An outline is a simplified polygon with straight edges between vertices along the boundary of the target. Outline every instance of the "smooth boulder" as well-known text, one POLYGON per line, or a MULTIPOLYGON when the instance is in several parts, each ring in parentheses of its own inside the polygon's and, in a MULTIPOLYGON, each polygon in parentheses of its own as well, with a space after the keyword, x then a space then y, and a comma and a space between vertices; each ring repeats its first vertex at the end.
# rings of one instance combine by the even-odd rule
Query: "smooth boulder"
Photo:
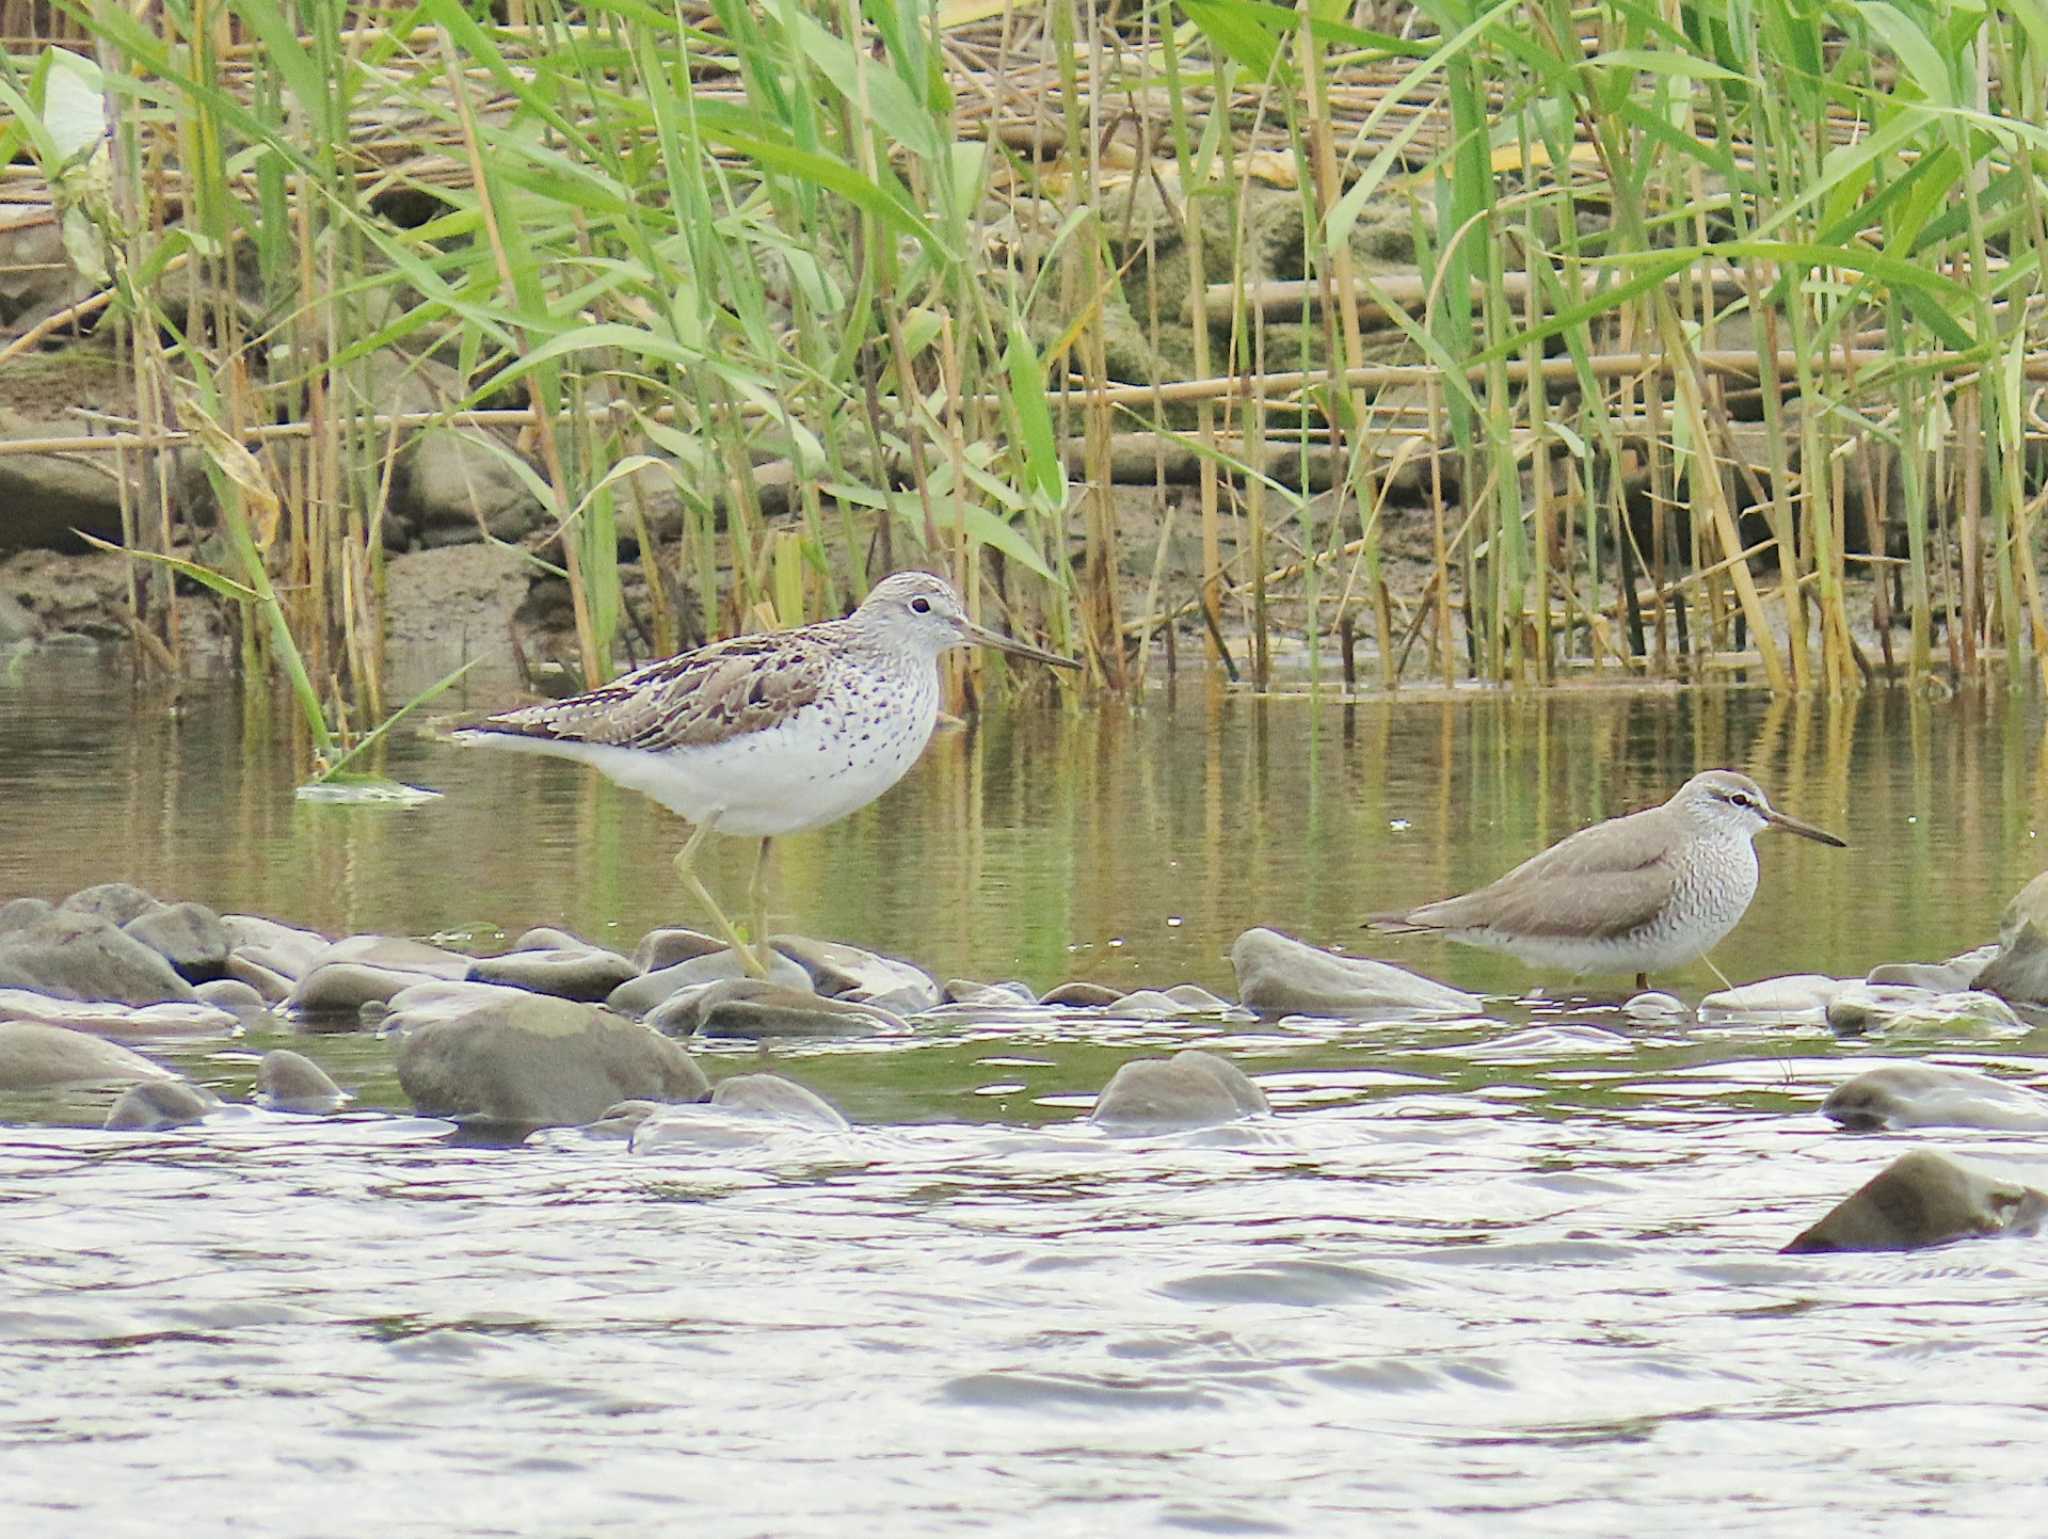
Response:
POLYGON ((255 915, 229 914, 220 918, 232 952, 262 951, 264 964, 294 979, 302 975, 331 943, 328 937, 316 932, 255 915))
POLYGON ((0 935, 0 988, 20 988, 65 999, 143 1005, 165 1002, 189 1002, 195 998, 192 987, 160 954, 123 932, 112 921, 86 911, 60 911, 0 935))
POLYGON ((1101 1093, 1087 1120, 1114 1133, 1193 1129, 1270 1115, 1270 1107, 1262 1091, 1230 1061, 1200 1049, 1186 1049, 1167 1059, 1136 1060, 1122 1064, 1101 1093))
POLYGON ((1269 1015, 1302 1014, 1345 1018, 1383 1011, 1452 1015, 1475 1013, 1484 1007, 1480 998, 1387 963, 1324 951, 1268 928, 1257 927, 1240 934, 1229 954, 1237 979, 1240 1003, 1247 1009, 1269 1015))
POLYGON ((1827 1025, 1839 1035, 1883 1036, 1894 1040, 1912 1038, 1981 1040, 2022 1036, 2030 1030, 2004 1001, 1992 993, 1974 990, 1942 993, 1906 985, 1865 983, 1847 986, 1829 1001, 1825 1014, 1827 1025))
POLYGON ((2006 1130, 2048 1130, 2048 1096, 1974 1071, 1914 1063, 1887 1064, 1858 1075, 1836 1088, 1821 1105, 1821 1113, 1847 1129, 1858 1131, 1892 1130, 1928 1126, 1951 1126, 2006 1130))
POLYGON ((648 1014, 646 1025, 667 1035, 718 1038, 848 1037, 909 1032, 909 1026, 902 1018, 873 1005, 842 999, 827 999, 803 989, 792 989, 770 981, 748 978, 728 978, 682 991, 648 1014))
MULTIPOLYGON (((749 978, 736 953, 728 948, 704 954, 634 978, 614 988, 604 1001, 609 1009, 625 1015, 644 1016, 680 992, 714 982, 749 978)), ((810 977, 797 963, 771 949, 764 959, 769 975, 764 981, 792 991, 812 993, 810 977)))
POLYGON ((200 903, 184 902, 158 906, 121 926, 126 934, 164 957, 180 975, 196 985, 222 977, 231 948, 225 927, 216 913, 200 903))
POLYGON ((73 1084, 112 1084, 174 1077, 171 1071, 120 1045, 76 1031, 32 1021, 0 1020, 0 1091, 35 1090, 73 1084))
POLYGON ((1706 1021, 1734 1019, 1792 1023, 1824 1020, 1829 1003, 1851 984, 1846 980, 1818 974, 1793 974, 1774 977, 1709 993, 1701 1001, 1699 1016, 1706 1021))
POLYGON ((1039 1004, 1072 1009, 1095 1009, 1114 1004, 1123 997, 1124 991, 1092 981, 1077 980, 1063 983, 1041 997, 1039 1004))
POLYGON ((160 1131, 199 1122, 220 1105, 219 1098, 206 1090, 175 1078, 149 1081, 132 1086, 113 1104, 102 1126, 107 1130, 130 1131, 160 1131))
POLYGON ((682 927, 662 927, 647 932, 637 945, 631 959, 640 973, 654 973, 695 958, 728 950, 726 941, 696 930, 682 927))
MULTIPOLYGON (((2048 935, 2029 917, 2019 922, 1997 952, 1972 981, 1971 988, 1991 993, 2015 1004, 2048 1005, 2048 935)), ((2037 878, 2029 891, 2043 879, 2037 878)))
POLYGON ((1849 1251, 1906 1251, 1937 1245, 1956 1239, 2008 1233, 2033 1233, 2048 1213, 2048 1195, 2018 1181, 1975 1168, 1941 1151, 1921 1148, 1899 1158, 1785 1246, 1784 1254, 1803 1254, 1849 1251))
POLYGON ((400 1085, 419 1113, 461 1121, 532 1127, 581 1125, 597 1121, 609 1107, 626 1100, 685 1101, 700 1099, 709 1089, 707 1078, 683 1048, 647 1028, 596 1007, 539 995, 523 994, 516 1000, 487 1003, 453 1019, 424 1024, 404 1039, 396 1053, 400 1085))
POLYGON ((122 1041, 135 1041, 238 1036, 244 1031, 238 1016, 200 1001, 137 1006, 106 1002, 67 1000, 20 989, 0 989, 0 1019, 31 1021, 122 1041))
POLYGON ((72 894, 59 905, 59 913, 88 915, 104 919, 117 926, 122 926, 162 906, 157 898, 133 884, 116 881, 88 887, 72 894))
POLYGON ((494 957, 477 959, 468 970, 468 980, 507 985, 562 998, 591 1002, 602 1002, 617 988, 638 975, 632 961, 617 953, 579 944, 571 947, 517 949, 494 957))
POLYGON ((722 1109, 753 1114, 827 1131, 845 1131, 850 1125, 845 1117, 817 1094, 777 1074, 758 1073, 728 1077, 714 1086, 709 1103, 722 1109))
POLYGON ((928 974, 911 963, 849 945, 794 935, 777 935, 770 938, 770 947, 801 966, 810 977, 812 988, 821 996, 867 1002, 887 998, 894 1008, 916 1011, 941 1004, 941 986, 928 974))
POLYGON ((279 1049, 267 1052, 259 1063, 256 1098, 257 1104, 271 1110, 305 1114, 323 1114, 337 1109, 350 1098, 316 1062, 292 1050, 279 1049))

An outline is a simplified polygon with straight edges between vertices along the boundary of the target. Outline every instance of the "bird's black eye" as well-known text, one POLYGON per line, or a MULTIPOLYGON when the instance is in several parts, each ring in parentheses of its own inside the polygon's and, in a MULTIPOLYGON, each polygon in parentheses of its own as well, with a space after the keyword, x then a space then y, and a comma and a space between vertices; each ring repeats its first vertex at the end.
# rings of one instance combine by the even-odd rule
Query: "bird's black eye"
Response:
POLYGON ((920 614, 928 614, 931 610, 931 603, 929 599, 922 597, 917 597, 910 601, 910 607, 913 612, 920 614))

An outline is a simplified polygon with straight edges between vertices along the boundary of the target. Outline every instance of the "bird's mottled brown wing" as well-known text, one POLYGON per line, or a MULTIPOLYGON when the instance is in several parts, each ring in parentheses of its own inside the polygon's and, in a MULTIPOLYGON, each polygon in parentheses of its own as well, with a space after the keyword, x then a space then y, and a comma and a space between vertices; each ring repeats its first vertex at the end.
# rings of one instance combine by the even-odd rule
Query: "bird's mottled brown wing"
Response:
POLYGON ((826 684, 829 650, 799 633, 731 638, 643 667, 597 690, 496 715, 465 730, 659 752, 718 743, 770 727, 817 698, 826 684))

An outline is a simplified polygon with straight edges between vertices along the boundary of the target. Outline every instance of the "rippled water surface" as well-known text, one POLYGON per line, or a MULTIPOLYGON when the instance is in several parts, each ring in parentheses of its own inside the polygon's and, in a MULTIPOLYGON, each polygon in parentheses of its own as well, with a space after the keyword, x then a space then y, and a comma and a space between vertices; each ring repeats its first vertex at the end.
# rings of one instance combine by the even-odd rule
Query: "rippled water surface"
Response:
MULTIPOLYGON (((556 1535, 624 1524, 703 1535, 1329 1533, 2034 1532, 2048 1242, 1983 1241, 1904 1256, 1779 1257, 1787 1238, 1905 1148, 1933 1142, 2048 1181, 2038 1140, 2020 1134, 1844 1135, 1815 1114, 1826 1091, 1876 1058, 1814 1026, 1629 1022, 1606 996, 1480 953, 1360 935, 1358 917, 1478 882, 1571 828, 1658 798, 1704 763, 1750 768, 1786 807, 1849 838, 1846 852, 1766 839, 1764 894, 1715 960, 1734 979, 1943 956, 1990 937, 2005 899, 2036 871, 2048 778, 2039 713, 1998 696, 1779 708, 1745 695, 1583 694, 1535 702, 1258 700, 1185 686, 1125 714, 1018 713, 945 739, 883 803, 780 850, 775 922, 904 954, 941 976, 1232 988, 1228 943, 1254 922, 1382 955, 1490 996, 1486 1017, 1449 1023, 1153 1022, 1050 1012, 932 1021, 907 1040, 704 1052, 713 1077, 771 1066, 828 1095, 856 1124, 839 1135, 735 1124, 647 1154, 565 1133, 513 1149, 464 1147, 404 1112, 383 1041, 270 1032, 163 1051, 183 1072, 245 1100, 257 1056, 284 1041, 321 1059, 366 1109, 325 1121, 241 1112, 174 1134, 99 1133, 103 1096, 0 1107, 0 1508, 9 1534, 556 1535), (1112 1139, 1077 1121, 1119 1062, 1192 1043, 1229 1055, 1267 1090, 1276 1118, 1202 1133, 1112 1139)), ((0 898, 125 877, 165 894, 341 930, 460 936, 477 950, 539 922, 619 945, 684 913, 667 887, 675 824, 576 768, 405 742, 385 767, 446 797, 406 812, 297 805, 289 752, 246 740, 237 696, 199 693, 175 712, 102 658, 40 655, 0 677, 0 898)), ((2043 1039, 2032 1038, 1934 1055, 2039 1081, 2043 1039)), ((1716 983, 1703 965, 1662 981, 1691 1003, 1716 983)), ((748 853, 730 846, 710 878, 737 895, 748 853)))

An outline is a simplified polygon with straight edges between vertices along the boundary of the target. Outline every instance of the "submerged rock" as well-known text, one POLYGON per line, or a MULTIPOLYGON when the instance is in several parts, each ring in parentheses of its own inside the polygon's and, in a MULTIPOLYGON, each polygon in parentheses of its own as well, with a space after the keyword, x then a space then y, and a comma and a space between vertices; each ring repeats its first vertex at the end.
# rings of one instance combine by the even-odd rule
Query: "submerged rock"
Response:
POLYGON ((667 1104, 641 1099, 622 1101, 608 1108, 599 1119, 582 1127, 581 1131, 593 1137, 630 1139, 636 1129, 651 1117, 669 1109, 667 1104))
POLYGON ((199 1122, 222 1103, 211 1092, 178 1079, 166 1079, 137 1084, 126 1091, 111 1108, 103 1124, 106 1130, 160 1131, 199 1122))
POLYGON ((540 926, 528 929, 514 941, 509 949, 514 952, 529 951, 552 951, 563 950, 576 951, 601 949, 571 933, 552 926, 540 926))
POLYGON ((608 1108, 623 1100, 684 1101, 700 1099, 709 1089, 705 1075, 681 1047, 647 1028, 598 1008, 523 992, 516 1001, 489 1003, 455 1018, 423 1025, 404 1039, 396 1054, 400 1085, 419 1113, 462 1121, 525 1126, 574 1126, 596 1121, 608 1108))
POLYGON ((877 1006, 844 999, 826 999, 803 989, 791 989, 770 981, 748 978, 727 978, 679 992, 647 1015, 646 1024, 667 1035, 721 1038, 844 1037, 909 1032, 907 1021, 877 1006))
POLYGON ((133 1006, 105 1002, 64 1000, 26 990, 0 989, 0 1019, 26 1020, 114 1039, 128 1041, 237 1036, 243 1031, 239 1018, 231 1013, 200 1002, 133 1006))
POLYGON ((21 988, 65 999, 114 1002, 134 1005, 194 1000, 192 988, 161 955, 123 932, 108 919, 83 911, 61 911, 0 935, 0 987, 21 988))
POLYGON ((769 940, 772 948, 804 968, 815 991, 822 996, 863 1002, 887 998, 913 1013, 941 1004, 942 994, 939 983, 913 964, 848 945, 793 935, 776 935, 769 940))
POLYGON ((729 948, 723 940, 696 930, 682 927, 664 927, 649 931, 639 942, 632 957, 636 969, 643 973, 654 973, 695 958, 725 951, 729 948))
POLYGON ((259 956, 259 947, 246 951, 238 950, 231 953, 225 967, 227 980, 242 984, 254 991, 266 1005, 280 1005, 289 998, 296 984, 295 977, 275 970, 259 956))
POLYGON ((1859 1131, 1890 1130, 1927 1126, 1952 1126, 2007 1130, 2048 1130, 2048 1096, 1974 1071, 1912 1063, 1884 1065, 1852 1078, 1834 1090, 1822 1104, 1821 1113, 1846 1128, 1859 1131))
POLYGON ((0 1020, 0 1091, 34 1090, 70 1084, 97 1084, 173 1078, 171 1071, 120 1045, 61 1027, 23 1020, 0 1020))
POLYGON ((1847 986, 1828 1003, 1825 1020, 1837 1034, 1883 1036, 1888 1038, 1993 1039, 2025 1035, 2029 1029, 2003 1000, 1988 992, 1972 991, 1941 993, 1906 986, 1867 983, 1847 986))
MULTIPOLYGON (((605 1000, 608 1008, 626 1015, 643 1016, 683 990, 714 982, 743 979, 748 977, 736 953, 727 949, 694 957, 618 985, 605 1000)), ((810 975, 795 962, 771 949, 764 960, 769 970, 767 981, 788 990, 811 994, 810 975)))
POLYGON ((1343 1018, 1385 1010, 1448 1015, 1476 1013, 1484 1006, 1480 998, 1392 965, 1371 959, 1343 956, 1313 947, 1271 929, 1260 927, 1241 933, 1232 947, 1231 958, 1243 1007, 1264 1014, 1309 1014, 1343 1018))
POLYGON ((259 1063, 256 1100, 260 1106, 282 1112, 321 1114, 335 1111, 350 1098, 318 1064, 301 1054, 290 1050, 279 1049, 267 1052, 259 1063))
POLYGON ((194 983, 206 982, 223 976, 230 949, 227 933, 218 915, 204 905, 188 902, 159 906, 121 926, 126 934, 163 956, 181 976, 194 983))
POLYGON ((1099 983, 1077 980, 1061 984, 1040 998, 1039 1004, 1074 1009, 1094 1009, 1114 1004, 1123 997, 1123 991, 1099 983))
POLYGON ((782 1076, 766 1073, 733 1076, 719 1082, 713 1089, 709 1103, 729 1111, 745 1112, 828 1131, 842 1131, 851 1127, 846 1118, 815 1093, 782 1076))
POLYGON ((1633 995, 1622 1005, 1623 1013, 1633 1021, 1658 1022, 1682 1019, 1691 1013, 1681 1000, 1665 991, 1644 990, 1633 995))
POLYGON ((1701 1018, 1741 1018, 1780 1021, 1823 1020, 1830 1000, 1852 984, 1826 975, 1798 974, 1784 975, 1709 993, 1700 1004, 1701 1018))
POLYGON ((473 962, 468 974, 469 980, 508 985, 567 999, 596 1002, 605 1000, 615 989, 638 975, 632 962, 620 954, 579 944, 574 947, 518 950, 473 962))
POLYGON ((942 1000, 945 1004, 998 1009, 1035 1005, 1038 999, 1029 986, 1017 981, 986 983, 964 979, 952 979, 943 984, 942 1000))
POLYGON ((1270 1106, 1261 1090, 1232 1063, 1210 1052, 1188 1048, 1167 1059, 1136 1060, 1121 1065, 1102 1092, 1088 1120, 1098 1126, 1117 1132, 1157 1131, 1206 1127, 1270 1114, 1270 1106))
POLYGON ((98 917, 120 927, 162 906, 158 899, 137 886, 119 881, 95 885, 71 894, 59 906, 59 912, 98 917))
POLYGON ((1974 1168, 1939 1150, 1921 1149, 1902 1156, 1783 1248, 1788 1255, 1845 1251, 1903 1251, 1941 1244, 1955 1239, 2004 1233, 2033 1233, 2048 1213, 2048 1196, 2015 1180, 1974 1168))
POLYGON ((406 938, 367 934, 348 937, 333 943, 313 957, 306 973, 326 964, 347 963, 453 981, 465 979, 474 959, 461 953, 406 938))

